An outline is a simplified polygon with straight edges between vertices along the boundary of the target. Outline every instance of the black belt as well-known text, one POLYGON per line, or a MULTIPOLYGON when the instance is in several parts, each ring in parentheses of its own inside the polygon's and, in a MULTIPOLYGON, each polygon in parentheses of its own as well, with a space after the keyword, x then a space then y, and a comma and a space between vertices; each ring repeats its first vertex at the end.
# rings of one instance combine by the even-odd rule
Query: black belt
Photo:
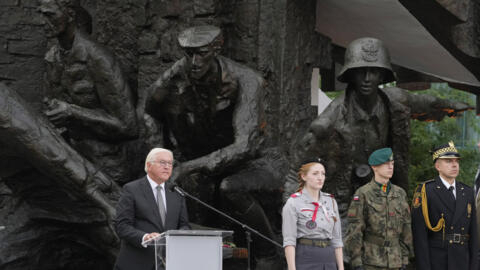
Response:
POLYGON ((445 235, 444 239, 441 233, 437 233, 433 235, 432 239, 439 240, 444 240, 450 243, 467 243, 469 240, 469 235, 467 234, 455 234, 457 233, 451 234, 445 234, 445 235))
POLYGON ((324 248, 330 245, 330 239, 315 239, 299 238, 298 240, 297 238, 297 243, 304 245, 315 246, 321 247, 324 248))

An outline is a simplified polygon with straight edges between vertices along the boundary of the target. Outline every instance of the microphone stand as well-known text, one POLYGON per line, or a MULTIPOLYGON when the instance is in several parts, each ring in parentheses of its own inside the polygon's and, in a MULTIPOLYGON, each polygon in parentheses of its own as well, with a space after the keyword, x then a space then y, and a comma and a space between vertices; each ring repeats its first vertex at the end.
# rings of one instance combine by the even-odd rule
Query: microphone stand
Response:
POLYGON ((194 200, 202 205, 215 212, 235 223, 239 225, 244 229, 246 237, 247 245, 247 270, 251 270, 250 242, 252 242, 251 233, 253 233, 258 236, 278 247, 283 249, 283 246, 277 242, 267 237, 261 233, 245 224, 232 217, 221 211, 206 203, 202 201, 196 197, 188 193, 184 190, 178 186, 174 185, 171 189, 175 191, 184 197, 187 197, 194 200))

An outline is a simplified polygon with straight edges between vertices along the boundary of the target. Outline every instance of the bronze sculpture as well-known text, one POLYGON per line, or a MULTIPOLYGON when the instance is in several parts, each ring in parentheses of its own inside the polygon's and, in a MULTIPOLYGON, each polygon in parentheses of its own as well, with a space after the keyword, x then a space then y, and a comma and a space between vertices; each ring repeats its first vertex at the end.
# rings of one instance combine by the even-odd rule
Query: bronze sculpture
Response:
MULTIPOLYGON (((381 89, 377 86, 394 81, 394 74, 391 67, 388 51, 380 40, 372 38, 361 38, 351 42, 345 53, 345 64, 337 79, 348 84, 345 93, 337 98, 312 122, 308 131, 295 146, 294 154, 295 164, 309 156, 319 156, 327 161, 327 182, 325 186, 326 191, 336 195, 341 215, 345 216, 353 191, 368 181, 371 174, 366 165, 368 156, 374 149, 390 146, 395 154, 395 172, 392 178, 392 182, 408 190, 408 165, 409 123, 410 119, 427 120, 440 120, 446 116, 453 116, 470 108, 467 104, 445 100, 426 95, 416 95, 396 87, 388 87, 381 89)), ((292 188, 292 173, 290 173, 286 183, 287 194, 292 188)))
POLYGON ((133 97, 129 86, 115 57, 109 51, 89 37, 84 23, 85 19, 79 18, 79 14, 85 15, 77 0, 41 0, 39 10, 45 17, 51 28, 50 34, 58 39, 58 44, 49 49, 45 57, 47 64, 47 94, 45 114, 74 148, 95 164, 105 173, 117 181, 122 183, 131 179, 125 144, 128 140, 136 137, 138 132, 133 97))
POLYGON ((84 252, 103 258, 96 263, 107 265, 113 261, 118 241, 111 224, 115 211, 113 203, 119 195, 119 187, 74 149, 68 145, 49 122, 36 114, 17 93, 0 83, 0 123, 0 146, 2 150, 0 154, 0 168, 1 178, 13 193, 16 200, 15 214, 6 219, 6 237, 2 238, 3 252, 2 267, 23 267, 28 268, 32 266, 47 267, 63 256, 63 261, 79 261, 74 257, 84 252), (69 249, 71 253, 65 254, 65 249, 69 249))
POLYGON ((42 268, 57 268, 62 264, 78 264, 86 267, 109 268, 113 262, 119 242, 110 224, 115 212, 114 205, 120 191, 115 181, 130 177, 125 158, 126 151, 122 143, 136 136, 136 118, 129 86, 123 76, 119 65, 111 53, 90 39, 86 33, 91 25, 83 16, 88 15, 75 0, 41 0, 39 10, 46 18, 51 31, 46 33, 58 39, 58 45, 52 47, 45 57, 48 67, 46 79, 48 84, 45 115, 49 121, 35 113, 19 95, 4 85, 0 85, 0 101, 3 109, 0 118, 2 129, 0 133, 1 155, 4 161, 0 166, 1 176, 7 187, 14 192, 13 198, 19 202, 18 213, 12 218, 15 222, 6 226, 7 236, 1 240, 8 253, 3 253, 2 265, 10 268, 35 265, 42 268), (81 259, 79 254, 88 254, 89 259, 81 259), (28 255, 23 251, 31 248, 28 255))
MULTIPOLYGON (((185 53, 184 57, 176 62, 171 68, 164 72, 148 91, 148 96, 144 102, 146 112, 162 123, 165 146, 173 150, 180 163, 171 179, 210 202, 215 201, 213 194, 219 193, 223 205, 251 226, 270 237, 275 237, 269 219, 258 199, 253 197, 251 192, 274 191, 278 194, 281 187, 281 181, 274 171, 263 164, 270 161, 259 158, 262 138, 263 111, 259 101, 264 87, 264 80, 254 71, 229 59, 219 55, 223 42, 222 32, 218 27, 206 25, 188 28, 179 35, 178 41, 185 53)), ((257 254, 272 255, 273 248, 266 248, 269 244, 258 241, 257 254)), ((195 216, 197 211, 191 211, 191 220, 204 223, 206 216, 195 216)))

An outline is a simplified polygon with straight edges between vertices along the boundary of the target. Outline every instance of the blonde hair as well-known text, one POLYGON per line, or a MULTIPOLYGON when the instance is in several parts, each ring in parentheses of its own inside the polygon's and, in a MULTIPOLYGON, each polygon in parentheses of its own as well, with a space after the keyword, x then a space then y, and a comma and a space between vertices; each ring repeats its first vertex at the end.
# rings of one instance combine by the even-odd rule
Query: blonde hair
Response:
POLYGON ((162 148, 153 148, 148 154, 145 161, 145 165, 144 169, 146 173, 147 171, 147 163, 154 161, 155 158, 158 153, 165 152, 170 153, 173 159, 173 154, 170 150, 162 148))
POLYGON ((321 164, 325 169, 325 165, 321 162, 308 162, 310 163, 303 164, 299 169, 297 173, 297 179, 299 183, 299 186, 296 192, 298 192, 302 190, 304 188, 305 184, 305 180, 303 180, 302 175, 306 175, 309 172, 310 168, 316 164, 321 164))

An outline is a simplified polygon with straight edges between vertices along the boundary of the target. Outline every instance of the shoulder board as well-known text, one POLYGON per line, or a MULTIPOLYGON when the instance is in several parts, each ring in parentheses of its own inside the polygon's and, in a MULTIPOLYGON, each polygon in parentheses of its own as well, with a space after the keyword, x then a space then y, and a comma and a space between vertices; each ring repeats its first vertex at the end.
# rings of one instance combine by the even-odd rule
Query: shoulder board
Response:
POLYGON ((435 179, 431 179, 426 181, 425 181, 417 184, 416 191, 417 189, 420 190, 425 183, 425 185, 431 183, 432 183, 436 180, 435 179))
POLYGON ((324 192, 320 192, 323 193, 321 194, 327 197, 335 198, 334 197, 334 195, 329 193, 324 192))
POLYGON ((423 185, 423 183, 427 184, 428 183, 436 181, 434 180, 436 179, 432 179, 428 180, 422 183, 423 185))
POLYGON ((300 196, 301 194, 301 192, 297 192, 293 194, 289 197, 295 198, 300 196))

